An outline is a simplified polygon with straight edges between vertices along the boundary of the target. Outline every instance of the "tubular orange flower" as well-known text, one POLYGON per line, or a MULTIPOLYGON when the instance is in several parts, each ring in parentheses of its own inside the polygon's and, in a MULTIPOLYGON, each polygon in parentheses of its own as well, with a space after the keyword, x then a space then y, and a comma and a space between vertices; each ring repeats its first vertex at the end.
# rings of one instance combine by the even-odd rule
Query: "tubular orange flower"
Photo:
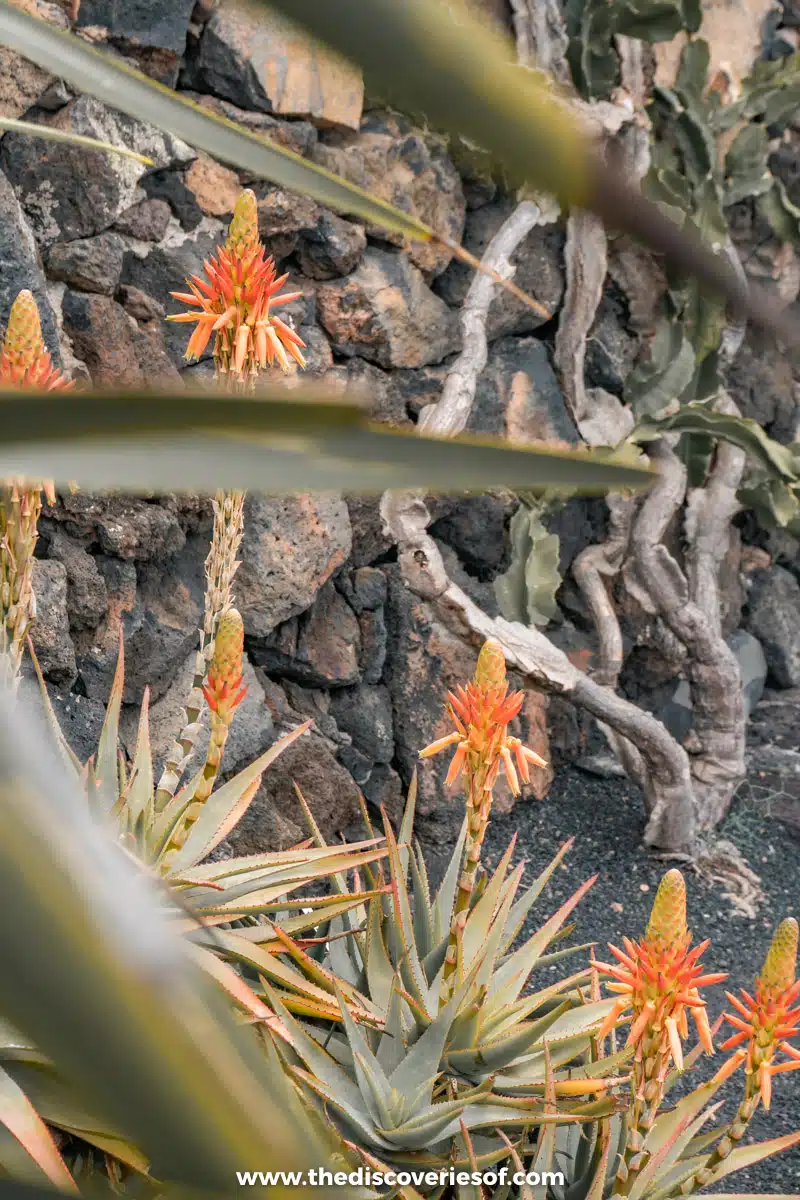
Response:
POLYGON ((725 973, 704 973, 699 961, 709 942, 705 941, 690 949, 692 937, 686 926, 686 892, 684 878, 678 870, 673 869, 662 878, 645 935, 637 945, 624 937, 624 951, 609 945, 616 964, 599 963, 594 964, 613 978, 606 989, 621 996, 598 1033, 604 1037, 627 1010, 631 1010, 632 1022, 627 1043, 635 1044, 638 1062, 657 1051, 661 1059, 662 1082, 671 1061, 681 1070, 683 1065, 682 1040, 688 1036, 687 1012, 691 1012, 702 1045, 707 1052, 713 1053, 712 1037, 704 1003, 699 994, 699 988, 725 980, 725 973))
POLYGON ((624 937, 624 951, 609 945, 616 964, 593 962, 593 967, 613 977, 607 989, 620 997, 597 1033, 602 1039, 629 1009, 632 1020, 627 1043, 636 1047, 631 1077, 631 1099, 624 1151, 618 1163, 615 1194, 629 1195, 636 1179, 648 1158, 641 1148, 658 1115, 671 1062, 683 1070, 683 1041, 688 1035, 687 1012, 691 1011, 704 1050, 713 1054, 712 1034, 699 988, 726 979, 724 973, 704 974, 699 961, 708 941, 690 949, 692 936, 687 927, 685 880, 676 868, 666 873, 660 883, 645 934, 638 944, 624 937))
POLYGON ((779 925, 774 935, 761 972, 755 979, 754 996, 742 990, 739 998, 729 992, 725 993, 737 1015, 725 1013, 725 1019, 736 1032, 721 1045, 722 1050, 734 1049, 746 1043, 746 1071, 749 1082, 748 1091, 759 1092, 765 1110, 770 1108, 772 1079, 775 1074, 800 1068, 800 1050, 790 1045, 788 1039, 798 1035, 800 1023, 800 1006, 793 1007, 800 998, 800 980, 795 979, 799 931, 797 919, 787 918, 779 925), (775 1063, 778 1053, 786 1055, 789 1061, 775 1063))
POLYGON ((240 381, 251 381, 261 371, 277 363, 284 372, 288 371, 291 357, 303 368, 306 362, 301 352, 306 343, 273 310, 300 297, 301 292, 279 294, 289 275, 277 277, 274 259, 268 256, 258 237, 256 197, 252 191, 245 190, 237 202, 226 245, 204 263, 205 277, 192 276, 187 281, 190 292, 171 292, 172 296, 198 311, 169 315, 168 321, 196 323, 184 356, 189 360, 200 358, 214 333, 214 362, 220 375, 232 374, 240 381))
POLYGON ((427 758, 453 745, 457 747, 446 778, 448 787, 463 773, 466 787, 467 831, 464 862, 446 955, 440 1003, 446 1003, 452 989, 452 981, 457 968, 458 950, 479 866, 482 846, 492 806, 492 790, 502 766, 513 795, 520 793, 520 776, 525 783, 530 782, 530 762, 545 767, 545 760, 508 733, 508 725, 519 713, 524 697, 523 692, 509 693, 503 649, 495 640, 487 640, 481 649, 472 682, 448 694, 446 710, 456 727, 454 732, 432 743, 420 752, 420 758, 427 758))
POLYGON ((482 791, 490 792, 502 767, 514 796, 520 793, 520 777, 525 784, 530 783, 530 764, 546 767, 545 760, 508 733, 508 725, 519 714, 524 698, 524 692, 508 693, 504 654, 498 642, 489 639, 482 647, 473 681, 448 694, 447 711, 456 728, 454 732, 430 744, 419 753, 421 758, 430 757, 452 745, 457 747, 446 780, 448 787, 463 773, 473 777, 480 775, 482 791))

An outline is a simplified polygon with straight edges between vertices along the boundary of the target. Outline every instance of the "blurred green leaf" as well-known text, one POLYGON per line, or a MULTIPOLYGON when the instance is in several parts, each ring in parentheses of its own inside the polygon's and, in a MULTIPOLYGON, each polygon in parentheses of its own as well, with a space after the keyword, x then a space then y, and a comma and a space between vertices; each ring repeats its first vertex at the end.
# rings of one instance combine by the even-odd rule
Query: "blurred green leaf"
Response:
POLYGON ((652 477, 629 451, 564 451, 541 447, 510 448, 499 440, 471 438, 444 439, 405 433, 367 422, 360 407, 340 402, 338 395, 314 384, 293 390, 276 384, 251 397, 229 397, 210 392, 90 392, 69 394, 0 393, 3 419, 0 429, 0 477, 52 478, 62 485, 72 480, 89 489, 207 491, 220 487, 250 489, 272 493, 317 490, 377 491, 419 487, 447 491, 505 486, 535 491, 564 487, 597 494, 612 488, 645 487, 652 477))
POLYGON ((300 1169, 326 1160, 281 1073, 265 1057, 252 1027, 237 1024, 221 993, 188 956, 181 938, 169 928, 169 915, 151 881, 93 824, 81 795, 68 778, 43 726, 22 708, 13 710, 6 696, 0 697, 0 950, 4 966, 0 981, 0 1011, 35 1041, 92 1107, 138 1142, 151 1161, 154 1176, 201 1190, 231 1192, 236 1170, 300 1169))

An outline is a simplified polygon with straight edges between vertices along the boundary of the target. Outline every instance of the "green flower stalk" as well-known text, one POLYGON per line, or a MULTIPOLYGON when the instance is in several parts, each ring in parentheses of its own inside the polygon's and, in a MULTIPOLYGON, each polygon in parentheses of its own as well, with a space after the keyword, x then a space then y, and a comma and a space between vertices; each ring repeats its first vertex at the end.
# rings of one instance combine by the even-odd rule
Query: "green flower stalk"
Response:
POLYGON ((179 829, 173 834, 163 861, 164 869, 168 869, 175 853, 183 846, 204 805, 211 794, 219 772, 228 735, 236 710, 246 694, 247 688, 243 684, 244 625, 240 613, 232 607, 220 617, 214 644, 214 651, 203 693, 210 712, 211 734, 203 771, 191 802, 184 815, 179 829))

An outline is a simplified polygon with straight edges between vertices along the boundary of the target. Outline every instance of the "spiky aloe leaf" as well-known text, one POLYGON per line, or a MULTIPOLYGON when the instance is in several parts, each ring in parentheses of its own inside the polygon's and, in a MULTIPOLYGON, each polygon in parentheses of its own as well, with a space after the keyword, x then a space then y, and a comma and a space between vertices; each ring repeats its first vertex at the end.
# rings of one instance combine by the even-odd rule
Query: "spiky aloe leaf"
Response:
POLYGON ((596 880, 596 875, 583 884, 523 946, 508 956, 495 974, 490 989, 496 996, 502 992, 503 1002, 508 1003, 517 998, 541 954, 545 951, 564 922, 596 880))
POLYGON ((78 1189, 57 1148, 51 1133, 27 1096, 19 1085, 8 1072, 0 1068, 0 1122, 9 1131, 51 1183, 65 1192, 76 1194, 78 1189))
MULTIPOLYGON (((645 1166, 639 1174, 631 1190, 631 1200, 642 1200, 653 1187, 657 1186, 659 1179, 663 1179, 675 1163, 679 1161, 692 1140, 721 1107, 723 1102, 705 1108, 708 1099, 706 1095, 697 1096, 693 1093, 672 1110, 661 1114, 645 1141, 649 1157, 645 1166)), ((699 1087, 695 1092, 703 1092, 699 1087)))
POLYGON ((513 906, 509 916, 503 938, 502 947, 503 952, 507 951, 519 933, 531 908, 562 861, 573 845, 575 839, 571 838, 562 845, 557 853, 548 865, 537 877, 513 906))
POLYGON ((184 844, 170 861, 170 871, 178 873, 196 865, 235 827, 253 796, 252 785, 261 778, 264 772, 282 753, 308 730, 312 722, 307 721, 285 735, 268 750, 247 766, 232 779, 217 789, 205 803, 184 844))
POLYGON ((91 806, 98 805, 108 813, 119 797, 117 766, 119 751, 119 726, 124 684, 124 646, 120 635, 120 647, 112 686, 91 775, 89 798, 91 806))
POLYGON ((800 1131, 766 1141, 744 1146, 736 1147, 728 1156, 714 1171, 713 1183, 739 1170, 748 1168, 765 1159, 800 1144, 800 1131))
POLYGON ((125 794, 121 798, 124 821, 128 831, 134 835, 141 857, 146 861, 147 853, 147 839, 146 832, 152 823, 153 811, 154 777, 149 728, 149 689, 146 688, 143 696, 131 775, 125 794))

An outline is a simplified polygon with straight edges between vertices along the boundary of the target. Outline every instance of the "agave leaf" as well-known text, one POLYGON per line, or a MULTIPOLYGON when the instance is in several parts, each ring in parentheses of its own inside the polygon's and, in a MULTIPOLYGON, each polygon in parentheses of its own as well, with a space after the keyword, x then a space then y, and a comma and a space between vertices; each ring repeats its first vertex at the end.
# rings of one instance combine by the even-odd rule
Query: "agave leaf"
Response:
MULTIPOLYGON (((329 992, 333 995, 337 993, 337 980, 336 973, 327 969, 321 964, 307 954, 283 931, 279 925, 272 925, 273 933, 283 949, 301 968, 306 976, 324 990, 329 992)), ((331 921, 331 930, 335 929, 338 922, 331 921)), ((343 983, 347 978, 340 975, 339 984, 343 983)), ((328 941, 333 942, 335 934, 328 941)))
POLYGON ((388 1129, 380 1129, 379 1132, 396 1146, 404 1150, 421 1148, 453 1135, 458 1129, 466 1108, 466 1102, 462 1100, 454 1100, 428 1106, 420 1113, 412 1119, 388 1129))
POLYGON ((190 952, 202 969, 216 981, 232 999, 252 1017, 266 1026, 274 1034, 284 1040, 291 1043, 291 1036, 280 1020, 253 991, 242 977, 220 958, 202 947, 189 942, 190 952))
MULTIPOLYGON (((327 928, 332 920, 378 894, 373 892, 357 893, 347 900, 341 901, 329 896, 317 898, 313 908, 306 899, 289 901, 284 897, 278 905, 271 905, 257 910, 258 915, 275 912, 279 910, 294 911, 301 903, 303 911, 280 921, 280 928, 292 938, 309 931, 317 933, 323 926, 327 928)), ((280 945, 272 932, 273 927, 272 920, 246 928, 238 927, 236 935, 280 953, 280 945)), ((234 908, 211 914, 206 909, 195 904, 195 895, 191 894, 190 901, 205 927, 228 924, 239 915, 255 915, 249 908, 245 911, 234 908)), ((197 920, 193 919, 184 925, 178 920, 178 927, 186 931, 197 928, 197 920)))
MULTIPOLYGON (((269 980, 277 981, 301 996, 323 1004, 327 1009, 331 1007, 331 994, 311 981, 280 958, 265 951, 230 930, 215 930, 213 941, 205 939, 201 930, 193 940, 223 952, 231 958, 259 972, 269 980)), ((352 996, 349 1001, 354 1004, 359 1015, 370 1017, 361 997, 357 1002, 352 996)))
POLYGON ((406 1037, 403 1016, 403 1001, 401 995, 401 980, 395 975, 386 1011, 385 1029, 377 1051, 378 1060, 385 1072, 389 1075, 398 1067, 405 1053, 406 1037))
POLYGON ((470 1078, 479 1073, 484 1074, 501 1070, 531 1050, 550 1028, 571 1006, 567 1000, 551 1012, 533 1023, 523 1023, 493 1040, 481 1041, 477 1046, 463 1050, 447 1050, 446 1061, 449 1068, 470 1078))
POLYGON ((500 951, 500 946, 510 910, 521 879, 524 867, 520 863, 508 883, 501 904, 482 947, 478 947, 472 960, 468 960, 464 952, 462 970, 474 963, 479 966, 476 977, 476 986, 487 994, 495 971, 500 951))
POLYGON ((690 1159, 685 1159, 666 1173, 660 1182, 658 1188, 653 1190, 648 1196, 648 1200, 665 1200, 673 1195, 674 1191, 697 1173, 707 1162, 707 1153, 698 1155, 690 1159))
MULTIPOLYGON (((545 1126, 541 1132, 536 1155, 532 1169, 540 1175, 544 1172, 552 1170, 555 1145, 556 1126, 551 1124, 545 1126)), ((543 1046, 543 1051, 545 1063, 545 1075, 544 1098, 547 1111, 555 1111, 556 1106, 555 1081, 550 1060, 548 1044, 545 1039, 543 1046)))
MULTIPOLYGON (((371 902, 381 896, 382 892, 359 892, 348 899, 337 901, 335 897, 322 897, 322 903, 308 913, 301 913, 296 916, 281 921, 280 927, 293 938, 309 930, 317 930, 323 917, 327 922, 340 916, 363 904, 365 899, 371 902)), ((241 930, 239 934, 252 936, 253 940, 258 941, 259 930, 257 928, 251 931, 241 930)))
POLYGON ((582 1005, 574 1006, 559 1017, 549 1030, 548 1042, 552 1054, 558 1042, 586 1037, 597 1028, 613 1008, 614 998, 609 998, 582 1005))
POLYGON ((340 989, 335 988, 348 1041, 351 1048, 356 1079, 362 1096, 376 1125, 386 1127, 396 1124, 395 1116, 403 1099, 410 1100, 409 1093, 395 1092, 379 1061, 372 1051, 363 1032, 357 1025, 350 1014, 348 1005, 340 989))
POLYGON ((361 1142, 385 1150, 393 1150, 393 1144, 381 1135, 375 1126, 356 1085, 347 1080, 353 1091, 343 1092, 340 1088, 328 1084, 316 1070, 308 1071, 298 1067, 289 1068, 291 1076, 303 1083, 314 1093, 324 1101, 326 1109, 336 1113, 347 1128, 357 1136, 361 1142))
MULTIPOLYGON (((316 845, 320 849, 328 847, 317 824, 312 812, 296 782, 294 787, 306 821, 316 845)), ((349 893, 346 875, 336 872, 331 874, 331 885, 339 894, 344 895, 349 893)))
POLYGON ((75 1194, 78 1190, 72 1177, 59 1153, 51 1133, 22 1089, 6 1071, 0 1068, 0 1121, 9 1130, 51 1182, 62 1190, 75 1194))
MULTIPOLYGON (((504 1095, 517 1096, 538 1095, 544 1082, 545 1074, 545 1060, 542 1048, 535 1048, 533 1052, 520 1058, 496 1078, 496 1090, 504 1095)), ((570 1066, 576 1056, 576 1047, 572 1042, 551 1045, 548 1040, 549 1051, 554 1071, 570 1066)), ((580 1054, 580 1046, 577 1050, 580 1054)))
POLYGON ((603 1200, 606 1179, 610 1168, 614 1165, 610 1158, 610 1152, 612 1143, 611 1124, 607 1122, 601 1127, 598 1138, 599 1157, 597 1160, 596 1167, 591 1184, 586 1194, 586 1200, 603 1200))
POLYGON ((149 825, 146 832, 148 858, 150 862, 157 862, 165 851, 170 840, 179 827, 183 818, 191 804, 204 772, 204 766, 201 766, 195 773, 178 791, 149 825))
MULTIPOLYGON (((324 843, 316 848, 305 845, 281 851, 255 854, 211 863, 205 863, 182 873, 181 879, 192 883, 215 882, 228 879, 241 881, 261 873, 266 880, 272 870, 294 869, 298 878, 303 877, 301 872, 308 871, 304 878, 311 879, 317 872, 316 868, 323 860, 336 857, 349 851, 355 853, 370 849, 374 850, 381 838, 372 838, 359 842, 349 843, 345 846, 331 847, 324 843)), ((385 854, 385 850, 379 848, 376 852, 380 856, 385 854)), ((307 903, 312 904, 320 901, 309 898, 307 903)), ((320 867, 319 874, 327 874, 326 870, 320 867)))
POLYGON ((384 826, 389 858, 390 870, 393 886, 392 895, 394 918, 389 928, 393 936, 397 938, 402 949, 402 959, 399 964, 406 985, 414 998, 423 1008, 427 1008, 428 986, 417 952, 413 935, 413 920, 411 914, 410 903, 401 863, 399 849, 389 822, 384 813, 384 826))
POLYGON ((51 1060, 38 1049, 32 1039, 23 1034, 4 1018, 0 1018, 0 1062, 19 1061, 49 1065, 51 1060))
POLYGON ((355 1112, 367 1115, 364 1105, 364 1099, 358 1086, 332 1056, 307 1033, 300 1022, 291 1015, 279 995, 269 988, 268 994, 271 1005, 289 1033, 293 1047, 302 1060, 320 1083, 332 1089, 340 1100, 355 1112))
MULTIPOLYGON (((234 1170, 274 1160, 269 1147, 281 1144, 283 1168, 291 1159, 303 1168, 317 1143, 285 1081, 269 1070, 251 1028, 234 1019, 229 1003, 191 960, 184 941, 171 928, 157 888, 90 817, 84 797, 69 778, 37 721, 20 701, 12 711, 7 698, 0 698, 0 892, 0 937, 5 968, 0 979, 0 1009, 45 1052, 104 1121, 125 1130, 152 1162, 154 1172, 191 1186, 227 1188, 234 1170)), ((4 1065, 46 1121, 49 1116, 19 1072, 44 1069, 7 1061, 4 1065)))
POLYGON ((203 806, 197 819, 191 828, 188 837, 171 862, 171 872, 180 872, 199 863, 235 826, 243 813, 242 799, 250 787, 279 756, 286 749, 306 733, 312 723, 310 719, 279 739, 274 745, 221 787, 215 790, 203 806))
POLYGON ((409 788, 406 802, 400 827, 398 831, 398 850, 400 866, 403 872, 403 878, 407 879, 416 807, 417 791, 417 774, 414 770, 409 788))
POLYGON ((409 861, 411 873, 413 903, 412 908, 415 941, 424 970, 426 957, 436 948, 438 941, 434 935, 433 914, 428 879, 423 857, 420 848, 416 847, 415 851, 411 853, 409 861))
MULTIPOLYGON (((586 968, 533 993, 527 994, 512 1004, 499 1006, 491 997, 482 1004, 483 1019, 482 1028, 485 1032, 499 1034, 502 1030, 534 1013, 550 1008, 569 996, 569 990, 582 982, 588 981, 591 976, 591 968, 586 968)), ((572 998, 578 1000, 577 994, 573 991, 572 998)))
POLYGON ((88 1141, 118 1158, 121 1162, 145 1173, 150 1167, 142 1153, 94 1114, 87 1111, 79 1101, 73 1091, 55 1072, 51 1063, 39 1065, 24 1063, 14 1063, 7 1069, 11 1078, 30 1100, 39 1116, 50 1125, 88 1141))
POLYGON ((425 1104, 430 1104, 434 1086, 447 1039, 455 1015, 463 999, 464 989, 457 989, 450 1001, 441 1008, 431 1023, 405 1055, 390 1077, 391 1086, 401 1095, 419 1092, 425 1104))
POLYGON ((251 876, 243 875, 224 883, 223 890, 209 889, 206 893, 200 888, 193 892, 193 904, 205 913, 243 911, 254 911, 268 910, 285 900, 287 893, 313 879, 326 878, 331 872, 354 867, 382 858, 383 850, 379 848, 350 854, 348 847, 344 847, 307 866, 300 864, 290 864, 283 868, 273 868, 260 879, 255 875, 251 876))
POLYGON ((515 836, 507 848, 487 884, 484 893, 469 913, 463 934, 462 947, 464 964, 469 965, 487 939, 491 927, 496 918, 498 906, 503 896, 504 904, 509 910, 520 881, 524 868, 521 864, 515 871, 508 888, 504 889, 507 874, 516 844, 515 836))

